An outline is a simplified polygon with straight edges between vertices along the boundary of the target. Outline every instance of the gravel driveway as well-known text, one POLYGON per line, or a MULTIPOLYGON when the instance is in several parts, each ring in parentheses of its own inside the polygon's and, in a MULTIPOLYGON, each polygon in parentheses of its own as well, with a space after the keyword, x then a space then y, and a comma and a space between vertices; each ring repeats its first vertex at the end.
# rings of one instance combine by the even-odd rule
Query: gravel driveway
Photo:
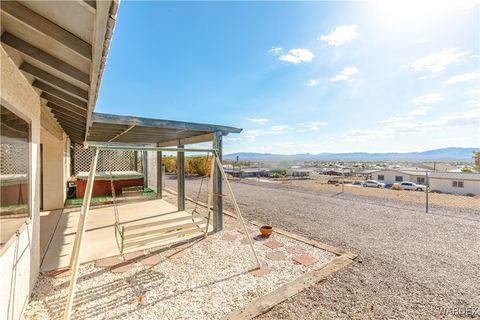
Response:
MULTIPOLYGON (((329 280, 313 286, 274 308, 259 319, 432 319, 443 318, 440 312, 442 307, 480 307, 480 211, 451 208, 437 208, 437 214, 426 214, 414 206, 374 201, 352 195, 334 195, 319 191, 286 188, 281 185, 232 182, 232 187, 242 210, 246 218, 265 222, 285 229, 353 252, 359 255, 355 263, 333 275, 329 280)), ((199 178, 186 181, 187 195, 196 198, 200 182, 199 178)), ((167 176, 166 186, 175 189, 177 181, 167 176)), ((227 199, 225 209, 233 210, 227 199)), ((205 189, 200 199, 206 201, 205 189)))

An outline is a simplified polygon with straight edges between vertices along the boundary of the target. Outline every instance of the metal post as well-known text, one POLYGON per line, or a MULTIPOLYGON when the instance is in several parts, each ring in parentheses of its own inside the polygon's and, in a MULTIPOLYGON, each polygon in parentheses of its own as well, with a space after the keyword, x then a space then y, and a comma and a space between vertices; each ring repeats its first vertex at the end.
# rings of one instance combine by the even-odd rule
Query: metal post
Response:
POLYGON ((425 195, 425 202, 426 206, 425 207, 426 213, 429 213, 429 182, 428 171, 426 171, 426 179, 425 184, 426 182, 425 195))
MULTIPOLYGON (((213 209, 214 213, 213 218, 213 227, 215 232, 221 231, 223 228, 223 214, 222 191, 222 176, 219 168, 216 165, 213 178, 213 192, 214 196, 213 201, 213 209)), ((213 143, 213 149, 217 149, 216 156, 221 166, 222 154, 222 132, 218 131, 214 133, 212 145, 213 143)))
MULTIPOLYGON (((157 197, 158 199, 162 199, 163 180, 162 169, 162 151, 157 151, 157 167, 156 165, 157 173, 157 181, 156 185, 157 197)), ((157 147, 159 146, 157 143, 157 147)))
MULTIPOLYGON (((180 211, 184 211, 185 209, 185 153, 181 151, 177 152, 177 196, 178 210, 180 211)), ((183 145, 178 144, 178 148, 183 148, 183 145)))
POLYGON ((342 166, 342 193, 344 193, 344 169, 342 166))
POLYGON ((147 151, 143 151, 142 156, 142 166, 144 178, 144 187, 148 187, 148 155, 147 151))
POLYGON ((90 204, 94 182, 96 168, 97 166, 99 152, 98 148, 95 148, 89 175, 81 209, 81 213, 79 219, 75 236, 74 246, 73 246, 70 263, 71 276, 70 281, 69 290, 67 298, 67 304, 65 309, 64 318, 65 320, 69 320, 71 316, 73 303, 78 275, 78 271, 83 243, 82 241, 85 233, 90 204))

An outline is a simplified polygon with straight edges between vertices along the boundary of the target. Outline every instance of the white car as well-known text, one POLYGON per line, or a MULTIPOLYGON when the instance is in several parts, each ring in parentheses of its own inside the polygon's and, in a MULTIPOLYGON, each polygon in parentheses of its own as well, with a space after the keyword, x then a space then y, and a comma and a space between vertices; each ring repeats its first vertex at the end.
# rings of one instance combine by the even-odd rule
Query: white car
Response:
POLYGON ((381 183, 375 180, 368 180, 363 182, 362 181, 362 186, 365 187, 369 187, 384 188, 385 186, 385 184, 383 183, 381 183))
POLYGON ((399 184, 400 189, 405 190, 426 191, 426 186, 407 181, 405 181, 400 183, 399 184))

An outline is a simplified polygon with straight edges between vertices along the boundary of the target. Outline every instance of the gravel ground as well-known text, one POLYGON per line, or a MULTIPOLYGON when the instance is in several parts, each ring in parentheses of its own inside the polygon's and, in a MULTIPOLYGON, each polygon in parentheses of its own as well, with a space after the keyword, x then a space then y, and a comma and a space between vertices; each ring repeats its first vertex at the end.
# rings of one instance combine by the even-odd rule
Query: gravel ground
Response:
MULTIPOLYGON (((438 206, 433 209, 434 214, 425 214, 420 206, 399 201, 389 201, 350 194, 338 195, 318 190, 295 189, 280 185, 233 182, 232 187, 245 217, 265 222, 325 243, 343 248, 359 255, 355 263, 333 275, 329 280, 315 285, 274 308, 259 318, 266 319, 432 319, 443 318, 440 312, 442 307, 480 307, 480 210, 438 206)), ((188 179, 186 184, 187 194, 196 198, 200 179, 188 179)), ((166 186, 175 189, 176 181, 171 177, 166 180, 166 186)), ((226 198, 225 209, 233 209, 226 198)), ((206 201, 205 190, 200 200, 206 201)))
MULTIPOLYGON (((246 271, 255 265, 249 246, 241 242, 245 237, 240 232, 238 221, 225 217, 225 230, 211 236, 206 240, 199 240, 187 248, 180 248, 184 256, 174 259, 168 257, 176 251, 172 249, 158 253, 163 261, 152 267, 143 266, 140 262, 136 262, 133 269, 124 273, 115 274, 101 268, 96 268, 94 262, 81 265, 74 306, 74 319, 219 319, 259 297, 264 295, 331 260, 336 255, 278 234, 273 234, 269 240, 278 240, 286 246, 275 249, 264 246, 265 240, 253 242, 262 265, 267 265, 270 271, 265 277, 255 277, 246 271), (307 254, 317 260, 315 264, 306 267, 291 260, 298 255, 287 251, 290 247, 301 248, 307 254), (283 254, 285 259, 280 261, 272 261, 265 256, 274 252, 283 254), (229 236, 236 239, 225 240, 229 236)), ((69 281, 69 277, 55 279, 44 275, 40 275, 24 315, 24 319, 55 319, 62 318, 69 281)), ((258 228, 249 224, 250 235, 258 235, 258 228)))

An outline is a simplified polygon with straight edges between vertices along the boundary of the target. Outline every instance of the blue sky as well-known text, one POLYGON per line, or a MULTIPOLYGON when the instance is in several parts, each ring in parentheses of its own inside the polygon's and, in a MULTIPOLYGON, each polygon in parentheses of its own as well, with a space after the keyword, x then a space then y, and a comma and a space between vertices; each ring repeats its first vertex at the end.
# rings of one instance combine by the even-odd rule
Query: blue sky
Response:
POLYGON ((366 151, 371 152, 395 152, 418 151, 449 146, 462 147, 476 147, 480 138, 480 11, 478 2, 421 2, 201 2, 142 2, 122 1, 96 110, 101 112, 237 126, 244 129, 243 134, 232 134, 225 138, 225 152, 251 151, 288 154, 305 153, 366 151))

